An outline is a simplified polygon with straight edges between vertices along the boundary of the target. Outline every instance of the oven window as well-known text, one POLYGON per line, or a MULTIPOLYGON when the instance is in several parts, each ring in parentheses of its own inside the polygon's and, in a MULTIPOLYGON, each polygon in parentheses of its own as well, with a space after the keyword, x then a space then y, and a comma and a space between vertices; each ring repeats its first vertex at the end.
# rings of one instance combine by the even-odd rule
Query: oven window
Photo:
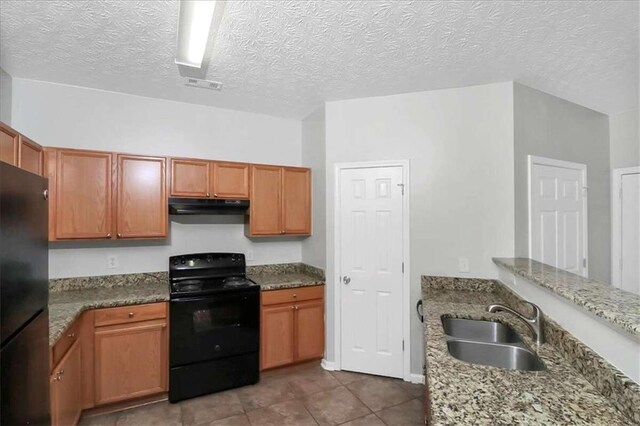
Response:
POLYGON ((194 310, 192 314, 192 320, 193 328, 195 333, 201 333, 211 331, 222 328, 240 327, 240 322, 242 315, 238 306, 218 306, 213 308, 194 310))

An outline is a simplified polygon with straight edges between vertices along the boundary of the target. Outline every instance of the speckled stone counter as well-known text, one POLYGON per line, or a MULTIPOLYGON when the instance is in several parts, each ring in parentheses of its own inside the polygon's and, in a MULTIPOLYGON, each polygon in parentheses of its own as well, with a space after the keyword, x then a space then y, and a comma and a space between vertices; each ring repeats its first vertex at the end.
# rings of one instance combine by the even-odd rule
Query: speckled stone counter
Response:
POLYGON ((247 268, 247 273, 249 278, 261 286, 261 290, 267 291, 321 285, 325 284, 324 272, 320 269, 304 264, 296 263, 290 264, 280 264, 251 266, 247 268))
POLYGON ((522 277, 547 289, 581 307, 621 329, 640 339, 640 295, 624 291, 610 285, 591 280, 569 272, 526 258, 493 258, 494 263, 512 273, 522 277))
MULTIPOLYGON (((63 285, 62 280, 57 280, 49 286, 55 288, 82 288, 72 290, 50 291, 49 298, 49 343, 52 347, 67 328, 84 310, 99 308, 169 301, 169 292, 168 281, 159 279, 144 279, 140 282, 131 277, 124 281, 118 281, 120 276, 111 277, 93 277, 81 279, 68 279, 68 283, 63 285), (83 283, 85 284, 74 287, 71 282, 83 283), (103 286, 99 286, 100 281, 103 286)), ((129 274, 133 275, 145 275, 143 274, 129 274)))
POLYGON ((549 343, 536 347, 523 323, 506 313, 488 314, 485 307, 491 303, 506 303, 498 290, 489 285, 492 281, 453 279, 453 287, 446 286, 449 279, 437 277, 422 277, 422 293, 424 317, 425 355, 427 370, 427 405, 431 407, 427 415, 432 425, 628 425, 633 423, 579 373, 566 358, 549 343), (526 344, 536 352, 545 364, 547 370, 538 372, 528 372, 503 369, 468 363, 455 359, 449 354, 441 321, 443 315, 447 316, 480 319, 495 319, 513 326, 522 337, 526 344))

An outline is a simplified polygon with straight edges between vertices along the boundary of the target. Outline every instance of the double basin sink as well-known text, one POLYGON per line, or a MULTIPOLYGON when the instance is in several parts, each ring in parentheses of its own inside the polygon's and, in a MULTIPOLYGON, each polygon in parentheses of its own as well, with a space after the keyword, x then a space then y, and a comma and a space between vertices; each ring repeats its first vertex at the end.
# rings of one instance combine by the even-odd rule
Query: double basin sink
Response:
POLYGON ((535 353, 528 348, 515 330, 509 326, 495 321, 454 318, 443 316, 442 321, 444 331, 447 336, 447 344, 449 353, 454 357, 462 361, 501 368, 525 371, 541 371, 545 369, 544 363, 535 353))

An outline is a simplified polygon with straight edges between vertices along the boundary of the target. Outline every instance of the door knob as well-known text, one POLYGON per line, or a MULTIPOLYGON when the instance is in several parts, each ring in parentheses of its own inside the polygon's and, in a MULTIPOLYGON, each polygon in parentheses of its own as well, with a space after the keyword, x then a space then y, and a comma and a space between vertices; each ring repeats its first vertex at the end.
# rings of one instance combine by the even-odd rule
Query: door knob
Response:
POLYGON ((343 282, 346 286, 347 285, 351 282, 351 278, 347 276, 344 276, 343 278, 343 282))

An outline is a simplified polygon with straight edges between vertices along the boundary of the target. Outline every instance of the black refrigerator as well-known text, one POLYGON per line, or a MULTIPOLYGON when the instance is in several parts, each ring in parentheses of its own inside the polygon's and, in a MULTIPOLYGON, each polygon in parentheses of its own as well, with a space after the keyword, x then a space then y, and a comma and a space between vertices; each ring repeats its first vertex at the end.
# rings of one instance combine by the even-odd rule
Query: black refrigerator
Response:
POLYGON ((46 179, 0 161, 0 381, 0 425, 50 424, 49 385, 48 298, 48 220, 47 183, 46 179))

